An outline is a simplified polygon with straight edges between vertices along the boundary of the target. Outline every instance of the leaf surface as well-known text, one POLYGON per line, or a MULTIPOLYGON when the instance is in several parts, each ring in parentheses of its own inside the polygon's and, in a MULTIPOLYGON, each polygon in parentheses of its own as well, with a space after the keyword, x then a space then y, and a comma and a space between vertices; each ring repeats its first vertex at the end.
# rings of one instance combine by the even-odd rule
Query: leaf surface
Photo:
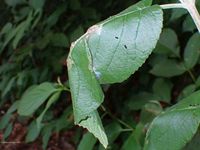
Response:
POLYGON ((145 142, 145 146, 144 150, 153 150, 157 149, 168 150, 179 150, 181 149, 190 141, 197 131, 200 121, 200 104, 199 100, 200 96, 200 91, 198 91, 186 98, 176 105, 175 105, 159 116, 153 120, 148 130, 145 142), (165 144, 168 143, 167 145, 165 144), (165 145, 167 146, 162 146, 165 145))

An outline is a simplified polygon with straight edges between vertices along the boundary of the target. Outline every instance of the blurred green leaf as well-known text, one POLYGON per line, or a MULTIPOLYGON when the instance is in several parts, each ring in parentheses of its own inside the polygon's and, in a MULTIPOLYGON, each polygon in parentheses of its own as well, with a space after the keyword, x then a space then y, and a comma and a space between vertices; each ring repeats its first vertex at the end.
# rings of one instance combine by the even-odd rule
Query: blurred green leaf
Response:
POLYGON ((200 76, 196 79, 195 86, 196 84, 196 88, 199 88, 200 86, 200 76))
POLYGON ((39 136, 41 128, 38 128, 36 122, 34 121, 32 121, 28 128, 28 133, 27 133, 25 141, 28 142, 32 142, 39 136))
POLYGON ((183 63, 178 62, 175 60, 166 59, 162 61, 161 61, 157 64, 153 66, 152 70, 149 72, 152 73, 154 75, 162 77, 170 77, 177 76, 183 74, 186 70, 186 69, 183 63))
POLYGON ((54 46, 61 47, 65 47, 63 48, 68 47, 69 47, 69 41, 66 35, 62 33, 56 33, 52 35, 51 40, 51 44, 54 46))
POLYGON ((9 114, 10 114, 16 111, 18 107, 19 101, 15 101, 9 108, 6 113, 9 114))
POLYGON ((160 36, 160 38, 156 47, 154 51, 154 52, 164 54, 172 55, 176 57, 180 57, 180 49, 178 39, 176 34, 173 30, 169 28, 165 28, 162 32, 160 36))
POLYGON ((12 7, 15 7, 17 5, 22 4, 26 2, 25 0, 5 0, 6 4, 12 7))
POLYGON ((69 7, 73 10, 79 10, 81 8, 81 4, 79 0, 69 0, 70 6, 69 7))
MULTIPOLYGON (((118 123, 114 121, 113 122, 109 124, 106 126, 105 125, 105 130, 107 137, 108 135, 109 148, 107 149, 112 149, 115 147, 111 147, 115 145, 113 142, 117 139, 121 132, 123 132, 123 130, 119 123, 118 123)), ((100 144, 98 150, 105 150, 105 148, 101 145, 100 144)))
POLYGON ((184 88, 179 95, 178 100, 180 100, 188 96, 193 93, 196 89, 196 85, 195 84, 191 84, 189 85, 184 87, 184 88))
POLYGON ((38 128, 40 128, 42 120, 44 115, 51 105, 57 101, 61 93, 61 91, 56 91, 58 92, 53 93, 47 102, 47 103, 44 110, 43 111, 40 115, 36 120, 36 121, 38 128))
POLYGON ((162 107, 159 102, 155 101, 151 101, 146 104, 144 106, 141 111, 140 116, 140 122, 144 124, 148 124, 149 123, 157 116, 161 113, 163 109, 162 108, 162 107))
POLYGON ((189 143, 187 143, 187 145, 182 149, 185 150, 196 150, 199 146, 200 148, 200 135, 199 130, 189 143))
POLYGON ((60 117, 60 119, 59 117, 56 121, 55 130, 56 132, 60 132, 62 130, 66 128, 69 128, 70 126, 73 122, 74 121, 70 118, 72 115, 72 108, 70 105, 63 113, 60 117))
POLYGON ((3 91, 1 97, 2 95, 2 98, 6 96, 11 90, 13 86, 14 86, 16 81, 16 77, 15 76, 11 78, 7 84, 4 90, 3 91))
POLYGON ((59 90, 54 87, 54 85, 48 82, 45 82, 41 84, 34 87, 28 91, 24 93, 19 103, 18 112, 20 115, 25 116, 29 116, 33 114, 37 108, 41 106, 49 97, 50 96, 54 93, 59 90))
POLYGON ((42 131, 42 148, 45 150, 47 147, 49 140, 51 136, 52 132, 54 126, 51 124, 49 124, 45 126, 42 131))
POLYGON ((13 129, 13 127, 12 123, 9 123, 6 128, 3 136, 3 140, 6 140, 8 138, 11 133, 13 129))
POLYGON ((142 143, 142 139, 144 136, 144 125, 142 123, 138 123, 138 126, 137 124, 136 128, 129 136, 125 141, 121 149, 124 150, 142 150, 142 146, 141 141, 142 143))
POLYGON ((35 10, 42 9, 43 5, 44 7, 45 1, 46 0, 29 0, 29 5, 33 7, 35 10))
POLYGON ((92 135, 94 134, 92 134, 88 132, 84 134, 78 146, 77 150, 93 150, 94 146, 97 141, 97 139, 92 135))
POLYGON ((188 69, 189 69, 193 68, 196 64, 199 58, 200 54, 200 37, 199 33, 197 33, 193 35, 189 40, 184 51, 184 61, 187 68, 188 69))
POLYGON ((172 13, 170 19, 170 21, 174 21, 187 14, 188 13, 187 10, 183 9, 172 9, 172 13))
POLYGON ((48 28, 50 28, 56 24, 58 20, 62 13, 63 14, 65 12, 66 8, 67 8, 65 4, 63 5, 61 5, 57 6, 56 10, 45 20, 46 23, 48 28))
POLYGON ((169 103, 170 103, 171 97, 171 92, 173 85, 170 81, 170 80, 165 79, 161 78, 157 78, 154 83, 153 86, 153 90, 154 94, 156 94, 160 99, 157 100, 162 101, 169 103))
POLYGON ((4 115, 3 116, 0 121, 0 130, 5 129, 3 128, 7 128, 6 127, 9 123, 10 120, 12 116, 12 114, 8 113, 7 113, 4 115))
POLYGON ((16 28, 17 31, 14 39, 13 40, 13 48, 15 49, 18 45, 19 41, 23 38, 25 31, 30 27, 32 19, 33 19, 32 15, 32 11, 31 10, 26 20, 18 25, 16 28))
POLYGON ((145 92, 140 92, 139 94, 133 95, 129 98, 127 105, 130 110, 139 110, 147 103, 152 100, 158 100, 159 98, 159 97, 151 93, 145 92))
POLYGON ((8 22, 8 24, 7 22, 1 30, 0 35, 5 34, 6 34, 11 30, 13 25, 11 24, 13 23, 8 22))
POLYGON ((187 15, 187 16, 183 23, 183 27, 182 27, 184 32, 192 32, 196 29, 197 29, 195 24, 193 20, 190 15, 187 15))
POLYGON ((74 42, 76 40, 82 35, 84 34, 84 30, 82 26, 81 25, 79 26, 72 32, 71 31, 70 38, 70 42, 74 42))

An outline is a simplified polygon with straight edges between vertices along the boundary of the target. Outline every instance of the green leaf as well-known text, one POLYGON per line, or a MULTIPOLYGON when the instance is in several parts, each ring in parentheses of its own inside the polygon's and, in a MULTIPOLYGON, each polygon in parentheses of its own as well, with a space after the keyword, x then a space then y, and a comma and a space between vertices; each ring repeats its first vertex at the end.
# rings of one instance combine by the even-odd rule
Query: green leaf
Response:
POLYGON ((8 125, 10 120, 12 116, 12 114, 8 113, 7 113, 1 118, 0 123, 0 130, 4 129, 4 127, 5 129, 7 125, 8 125))
POLYGON ((175 32, 171 29, 167 28, 163 30, 161 34, 160 38, 156 47, 154 51, 154 52, 164 54, 173 55, 177 57, 181 56, 180 55, 179 52, 180 54, 180 49, 177 36, 175 32))
POLYGON ((29 5, 31 6, 36 10, 42 9, 43 5, 44 7, 45 0, 29 0, 29 5))
POLYGON ((95 75, 91 70, 91 54, 89 53, 89 49, 85 49, 85 43, 82 39, 81 41, 77 43, 73 50, 73 53, 69 56, 68 61, 68 65, 70 80, 69 79, 70 85, 70 89, 72 93, 73 103, 74 112, 75 120, 75 124, 78 124, 81 120, 86 118, 88 114, 89 114, 97 108, 103 101, 103 93, 101 89, 101 87, 99 83, 96 79, 95 75), (75 60, 73 60, 70 57, 75 57, 75 60))
POLYGON ((187 15, 187 16, 183 23, 183 27, 182 27, 184 32, 193 32, 196 28, 197 30, 197 28, 193 20, 190 15, 187 15))
POLYGON ((103 126, 101 122, 101 120, 97 111, 93 111, 95 112, 91 112, 90 115, 86 116, 88 117, 80 121, 79 125, 83 127, 88 129, 89 132, 93 133, 94 136, 99 139, 99 140, 104 147, 107 147, 108 143, 108 140, 104 130, 103 126))
POLYGON ((129 8, 129 12, 125 11, 89 29, 86 35, 88 41, 86 46, 90 49, 93 61, 92 68, 101 84, 121 82, 128 78, 132 74, 142 65, 151 53, 155 46, 157 42, 161 31, 162 25, 162 12, 158 6, 145 7, 143 3, 137 3, 138 7, 133 10, 129 8), (150 29, 147 29, 144 25, 149 24, 150 29))
POLYGON ((113 122, 109 124, 105 127, 106 134, 108 135, 108 139, 110 144, 114 142, 120 134, 123 129, 121 127, 118 123, 114 122, 113 122))
POLYGON ((183 74, 186 70, 186 69, 183 63, 180 63, 175 60, 163 59, 165 60, 161 61, 157 64, 155 64, 150 72, 151 73, 154 75, 162 77, 170 77, 177 76, 183 74))
POLYGON ((200 54, 200 37, 199 33, 197 33, 193 35, 189 40, 186 46, 184 53, 184 58, 185 66, 188 68, 186 69, 190 69, 193 68, 196 64, 199 58, 200 54))
POLYGON ((196 135, 192 138, 192 140, 188 143, 187 144, 184 148, 183 150, 196 150, 198 146, 199 148, 200 146, 200 135, 199 130, 196 135))
POLYGON ((5 3, 10 6, 15 7, 17 5, 25 3, 25 0, 5 0, 5 3))
POLYGON ((98 115, 97 114, 96 110, 103 101, 103 93, 100 84, 121 82, 128 78, 132 74, 144 63, 155 47, 161 31, 162 25, 162 9, 158 6, 146 6, 144 2, 139 3, 112 17, 98 24, 91 27, 87 32, 71 45, 70 53, 67 60, 69 76, 70 87, 72 94, 75 123, 85 127, 97 137, 104 146, 107 147, 107 139, 102 126, 98 115), (92 126, 100 127, 98 130, 92 126), (148 23, 149 28, 145 28, 148 23))
POLYGON ((196 85, 195 84, 191 84, 185 87, 184 88, 179 95, 178 100, 180 100, 188 96, 193 93, 196 89, 196 85))
POLYGON ((31 121, 33 122, 29 125, 28 129, 28 133, 27 133, 25 141, 28 143, 28 142, 32 142, 39 136, 40 132, 40 129, 42 128, 38 128, 36 122, 35 121, 31 121))
POLYGON ((137 94, 130 97, 128 102, 127 105, 130 110, 139 110, 147 103, 152 100, 158 100, 159 98, 159 97, 151 93, 145 92, 141 92, 137 94))
POLYGON ((196 88, 199 88, 200 86, 200 76, 196 79, 195 86, 196 84, 196 88))
POLYGON ((56 24, 58 20, 62 13, 63 14, 64 13, 66 9, 66 5, 59 5, 61 6, 57 6, 57 8, 47 19, 46 21, 45 19, 46 25, 47 23, 48 28, 50 28, 56 24))
POLYGON ((183 9, 172 9, 172 14, 170 18, 171 22, 172 21, 176 20, 185 15, 188 14, 187 10, 183 9))
POLYGON ((38 128, 40 128, 42 119, 43 119, 43 117, 46 112, 53 103, 58 100, 59 97, 61 92, 59 91, 58 91, 54 93, 53 94, 49 99, 45 107, 45 108, 38 118, 37 117, 36 121, 38 128))
POLYGON ((18 107, 19 101, 15 101, 9 108, 7 112, 5 113, 10 114, 16 111, 18 107))
POLYGON ((11 78, 4 89, 2 93, 1 97, 5 97, 11 90, 16 83, 16 76, 15 76, 11 78))
POLYGON ((79 10, 81 8, 81 4, 79 0, 69 0, 70 8, 73 10, 79 10))
POLYGON ((133 131, 125 141, 121 149, 124 150, 142 150, 141 141, 143 144, 142 140, 143 142, 144 133, 145 135, 144 130, 144 125, 142 123, 138 123, 135 130, 133 131))
POLYGON ((1 30, 0 35, 6 34, 11 31, 9 30, 12 30, 12 25, 13 27, 12 23, 8 22, 8 24, 7 22, 1 30))
POLYGON ((140 116, 140 122, 144 124, 148 124, 149 123, 157 116, 161 113, 163 109, 162 108, 162 107, 159 102, 155 101, 151 101, 146 104, 145 105, 141 111, 140 116))
MULTIPOLYGON (((113 143, 118 137, 123 130, 120 125, 120 124, 116 122, 113 122, 111 123, 106 126, 105 127, 106 135, 108 136, 109 148, 109 149, 113 149, 115 147, 112 147, 116 144, 113 143)), ((101 145, 100 144, 98 150, 105 150, 105 148, 101 145)))
POLYGON ((77 27, 74 31, 70 33, 70 42, 74 42, 76 40, 82 35, 84 34, 84 30, 82 26, 81 25, 77 27))
POLYGON ((157 78, 154 83, 153 86, 153 90, 154 94, 156 94, 160 99, 157 100, 162 101, 169 103, 170 103, 171 97, 171 92, 173 85, 169 80, 160 78, 157 78))
POLYGON ((181 149, 190 141, 197 131, 199 126, 200 120, 200 104, 199 100, 200 96, 200 91, 197 91, 188 97, 184 99, 179 103, 175 105, 154 119, 149 128, 147 134, 145 142, 145 146, 144 150, 155 150, 159 149, 166 150, 179 150, 181 149), (166 144, 167 142, 167 146, 162 146, 166 144))
POLYGON ((45 150, 46 150, 46 148, 48 144, 48 142, 51 136, 54 125, 50 124, 49 124, 45 126, 42 131, 42 148, 45 150))
POLYGON ((91 133, 87 132, 88 133, 84 134, 78 146, 78 150, 93 150, 93 148, 97 140, 91 133))
POLYGON ((32 12, 31 10, 26 20, 18 25, 16 29, 17 30, 16 33, 15 38, 13 40, 13 48, 15 49, 17 46, 19 42, 23 37, 25 33, 26 30, 30 27, 32 19, 33 19, 32 12))
POLYGON ((136 141, 134 133, 133 132, 125 142, 122 148, 122 150, 142 150, 142 148, 138 142, 136 141))
POLYGON ((18 112, 20 115, 25 116, 29 116, 33 114, 37 109, 39 107, 46 101, 48 97, 52 95, 55 92, 59 90, 55 88, 53 84, 46 82, 45 82, 41 84, 36 86, 24 93, 19 103, 18 112))
POLYGON ((68 47, 69 46, 69 42, 68 39, 66 35, 62 33, 56 33, 52 35, 51 40, 53 46, 62 47, 68 47))
POLYGON ((5 130, 3 137, 3 140, 6 140, 8 138, 12 131, 13 127, 12 123, 9 123, 5 130))
POLYGON ((59 132, 65 128, 69 128, 72 123, 73 122, 71 118, 72 114, 72 107, 71 106, 67 108, 60 117, 60 119, 59 117, 56 121, 55 130, 57 132, 59 132))

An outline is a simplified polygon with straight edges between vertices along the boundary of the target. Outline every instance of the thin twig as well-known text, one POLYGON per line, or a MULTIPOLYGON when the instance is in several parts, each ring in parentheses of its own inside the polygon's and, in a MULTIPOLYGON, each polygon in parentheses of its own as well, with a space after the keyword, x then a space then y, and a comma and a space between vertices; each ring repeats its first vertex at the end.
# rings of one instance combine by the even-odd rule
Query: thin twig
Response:
POLYGON ((179 0, 182 4, 187 9, 191 16, 193 20, 196 25, 199 32, 200 32, 200 16, 195 4, 195 0, 179 0))
POLYGON ((102 104, 101 106, 102 110, 105 112, 112 118, 121 124, 128 128, 128 129, 133 131, 135 129, 132 127, 128 124, 123 121, 115 116, 110 112, 106 110, 106 109, 102 104))

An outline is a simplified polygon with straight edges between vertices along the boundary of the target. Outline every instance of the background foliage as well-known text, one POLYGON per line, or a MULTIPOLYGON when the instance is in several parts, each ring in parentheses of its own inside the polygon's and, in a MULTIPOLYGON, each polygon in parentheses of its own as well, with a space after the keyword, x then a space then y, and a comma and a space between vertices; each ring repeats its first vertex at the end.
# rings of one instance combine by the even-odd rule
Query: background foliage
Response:
MULTIPOLYGON (((0 3, 0 64, 0 91, 1 101, 0 99, 1 115, 0 128, 3 134, 2 141, 10 141, 17 140, 12 138, 17 124, 19 123, 27 127, 26 133, 21 140, 29 143, 40 140, 44 149, 51 146, 48 142, 54 135, 65 131, 72 134, 72 138, 68 141, 73 149, 87 150, 92 149, 104 149, 92 135, 83 129, 78 128, 73 125, 73 117, 68 82, 66 60, 69 50, 70 43, 79 37, 92 25, 102 20, 123 10, 137 1, 130 0, 125 1, 103 0, 99 1, 95 0, 82 1, 84 0, 59 0, 55 1, 35 0, 2 0, 0 3), (24 102, 27 98, 33 104, 31 108, 27 107, 26 102, 23 107, 24 111, 31 117, 24 117, 17 114, 23 113, 16 111, 19 104, 24 102)), ((141 149, 144 144, 144 138, 149 125, 154 118, 161 112, 189 95, 200 88, 199 68, 199 63, 200 37, 192 20, 185 10, 179 9, 165 10, 164 29, 160 37, 160 39, 153 53, 143 66, 132 76, 127 80, 120 84, 108 85, 103 86, 105 94, 105 101, 102 107, 99 111, 105 127, 109 140, 109 149, 141 149)), ((192 149, 194 144, 198 145, 199 133, 197 133, 191 142, 185 145, 185 149, 192 149)), ((161 3, 171 3, 175 1, 166 0, 161 3)), ((155 0, 154 3, 160 3, 160 1, 155 0)), ((197 7, 200 8, 200 4, 198 1, 197 7)))

